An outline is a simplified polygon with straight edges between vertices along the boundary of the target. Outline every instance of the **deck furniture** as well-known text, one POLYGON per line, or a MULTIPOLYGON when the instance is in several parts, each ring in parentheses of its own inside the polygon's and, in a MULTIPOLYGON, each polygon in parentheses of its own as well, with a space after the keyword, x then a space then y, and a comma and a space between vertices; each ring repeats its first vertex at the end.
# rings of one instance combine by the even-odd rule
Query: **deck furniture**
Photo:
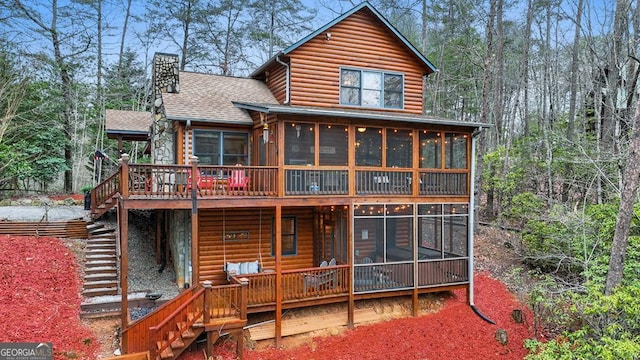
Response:
POLYGON ((322 261, 320 268, 318 272, 303 274, 304 278, 303 292, 307 294, 307 291, 317 291, 324 287, 329 286, 335 286, 336 274, 335 270, 329 270, 323 269, 331 266, 335 266, 336 264, 335 258, 331 260, 331 265, 326 261, 322 261))
POLYGON ((227 275, 227 280, 229 280, 233 277, 240 275, 252 274, 256 274, 261 272, 261 268, 258 260, 250 262, 241 262, 237 263, 231 262, 227 262, 224 269, 227 275))
POLYGON ((249 178, 246 176, 244 168, 243 170, 231 170, 231 174, 227 180, 228 182, 228 191, 230 192, 233 190, 239 190, 246 191, 248 188, 249 178))

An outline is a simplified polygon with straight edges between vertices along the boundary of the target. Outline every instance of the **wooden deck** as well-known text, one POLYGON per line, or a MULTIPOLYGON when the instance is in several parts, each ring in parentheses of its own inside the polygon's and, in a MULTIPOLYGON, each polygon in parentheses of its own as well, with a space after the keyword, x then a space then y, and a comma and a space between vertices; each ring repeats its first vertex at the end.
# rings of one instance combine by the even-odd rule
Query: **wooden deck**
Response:
MULTIPOLYGON (((298 198, 302 196, 310 198, 321 198, 329 194, 334 199, 342 197, 393 196, 413 197, 422 196, 469 196, 468 170, 442 170, 385 168, 375 169, 368 168, 289 166, 283 168, 263 166, 218 166, 182 165, 129 164, 124 160, 118 171, 94 188, 91 199, 93 213, 101 213, 100 208, 110 208, 116 196, 133 200, 165 200, 216 199, 263 198, 267 199, 282 198, 298 198), (349 186, 352 181, 355 186, 349 186)), ((156 202, 148 207, 158 206, 156 202)))
MULTIPOLYGON (((355 266, 353 274, 354 293, 362 295, 384 292, 395 292, 417 288, 426 293, 433 288, 440 288, 468 284, 468 259, 455 259, 420 261, 418 265, 418 284, 414 286, 413 275, 413 263, 397 263, 362 265, 355 266)), ((320 267, 291 270, 282 272, 283 308, 298 307, 323 303, 345 302, 349 295, 352 272, 349 265, 338 265, 333 267, 320 267)), ((276 302, 275 291, 276 272, 243 275, 232 278, 232 283, 239 283, 245 278, 248 285, 247 305, 249 313, 273 310, 276 302)))

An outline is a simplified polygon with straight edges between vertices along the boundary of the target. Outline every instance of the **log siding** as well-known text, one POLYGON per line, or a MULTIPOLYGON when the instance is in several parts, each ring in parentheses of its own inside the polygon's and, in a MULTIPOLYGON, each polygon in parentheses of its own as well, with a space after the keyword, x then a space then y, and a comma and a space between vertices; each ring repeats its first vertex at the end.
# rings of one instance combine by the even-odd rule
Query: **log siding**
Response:
POLYGON ((291 98, 291 105, 306 106, 363 108, 359 106, 346 106, 340 104, 340 68, 350 68, 404 74, 404 109, 393 109, 375 108, 381 110, 422 114, 423 110, 422 102, 423 75, 427 72, 413 54, 398 41, 394 41, 395 37, 382 26, 374 15, 364 9, 327 30, 332 34, 329 41, 322 34, 302 45, 290 54, 291 98))
MULTIPOLYGON (((272 224, 274 213, 273 208, 253 209, 246 209, 206 210, 199 210, 199 249, 200 281, 210 280, 216 284, 223 284, 227 283, 226 275, 223 269, 225 262, 246 262, 258 260, 263 270, 275 270, 275 257, 271 255, 272 224), (223 228, 227 234, 232 233, 248 232, 250 238, 244 239, 229 240, 222 244, 223 228)), ((312 208, 297 208, 293 209, 283 209, 282 217, 295 217, 297 224, 297 255, 287 256, 282 257, 282 270, 290 270, 313 267, 313 217, 312 208)))

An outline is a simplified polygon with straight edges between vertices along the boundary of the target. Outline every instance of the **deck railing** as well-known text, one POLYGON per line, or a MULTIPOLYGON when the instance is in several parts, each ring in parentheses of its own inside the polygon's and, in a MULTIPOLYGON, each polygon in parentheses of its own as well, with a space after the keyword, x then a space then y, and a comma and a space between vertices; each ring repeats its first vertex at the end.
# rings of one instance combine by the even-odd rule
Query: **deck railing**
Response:
POLYGON ((166 318, 189 300, 193 295, 197 293, 197 288, 192 288, 182 292, 171 300, 158 307, 154 312, 150 313, 127 326, 122 332, 123 349, 124 353, 147 351, 150 340, 149 328, 158 324, 166 318))
POLYGON ((391 168, 383 169, 360 168, 353 170, 346 167, 287 167, 281 170, 277 167, 261 166, 226 166, 188 165, 131 164, 123 162, 119 172, 110 176, 92 190, 92 210, 99 211, 98 206, 106 205, 114 195, 121 194, 126 198, 133 196, 139 198, 190 199, 194 195, 199 198, 233 197, 237 196, 256 197, 303 196, 327 195, 340 196, 462 196, 469 194, 468 183, 468 174, 466 170, 449 170, 445 172, 433 170, 416 170, 391 168), (126 176, 119 175, 126 168, 126 176), (284 189, 279 188, 281 183, 284 189))
POLYGON ((347 168, 335 168, 333 169, 285 169, 285 195, 349 195, 349 174, 347 168))
POLYGON ((180 339, 182 331, 177 331, 178 327, 183 331, 191 328, 196 322, 203 322, 202 316, 206 317, 206 297, 205 292, 211 290, 200 287, 184 302, 171 313, 165 317, 158 323, 148 328, 149 334, 149 342, 146 349, 150 351, 152 360, 156 358, 158 354, 162 354, 165 350, 170 349, 172 343, 180 339))
POLYGON ((381 195, 410 195, 413 193, 412 188, 412 171, 387 170, 356 170, 356 195, 368 195, 372 194, 381 195))
POLYGON ((193 167, 189 165, 170 165, 130 164, 129 168, 129 195, 136 195, 182 197, 192 197, 192 188, 195 188, 197 197, 210 196, 277 196, 277 168, 273 167, 206 166, 198 166, 193 178, 193 167))
POLYGON ((120 191, 120 172, 115 172, 95 187, 92 191, 92 199, 91 197, 92 204, 104 204, 120 191))
POLYGON ((469 281, 468 270, 468 258, 456 258, 452 259, 434 260, 418 261, 418 287, 422 287, 439 286, 460 283, 465 283, 469 281))
POLYGON ((122 331, 123 349, 125 353, 151 351, 152 358, 161 353, 180 337, 181 333, 190 328, 196 323, 207 324, 213 323, 220 319, 236 318, 242 320, 247 320, 247 284, 233 284, 213 287, 205 281, 205 285, 183 291, 178 296, 164 304, 144 317, 129 325, 122 331), (183 331, 175 331, 179 328, 183 331))
MULTIPOLYGON (((306 298, 316 298, 320 296, 341 295, 348 294, 349 288, 349 265, 335 265, 337 266, 319 267, 282 271, 283 302, 302 300, 306 298)), ((248 287, 247 302, 248 306, 267 305, 275 303, 276 299, 274 290, 276 286, 275 282, 276 272, 264 272, 256 274, 241 275, 235 278, 236 280, 242 278, 248 279, 248 287)))
POLYGON ((421 171, 419 175, 419 195, 468 195, 468 174, 466 171, 462 172, 445 172, 447 173, 431 171, 427 172, 421 171))

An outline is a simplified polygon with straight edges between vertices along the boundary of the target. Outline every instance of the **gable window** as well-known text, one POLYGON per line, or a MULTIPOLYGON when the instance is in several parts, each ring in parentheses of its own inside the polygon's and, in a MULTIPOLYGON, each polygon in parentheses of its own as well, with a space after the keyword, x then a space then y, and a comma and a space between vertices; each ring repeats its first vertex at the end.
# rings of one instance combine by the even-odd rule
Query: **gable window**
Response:
MULTIPOLYGON (((297 255, 297 234, 296 217, 282 217, 282 232, 281 236, 282 240, 282 255, 297 255)), ((275 217, 272 220, 272 230, 271 251, 271 255, 275 256, 276 243, 275 224, 275 217)))
POLYGON ((353 105, 365 107, 384 108, 390 108, 399 109, 403 108, 403 75, 376 71, 371 71, 352 69, 341 69, 340 90, 340 103, 343 105, 353 105))
POLYGON ((237 164, 248 165, 248 156, 247 152, 248 146, 248 134, 244 133, 206 130, 193 130, 193 154, 199 158, 199 163, 205 165, 235 165, 237 164))

